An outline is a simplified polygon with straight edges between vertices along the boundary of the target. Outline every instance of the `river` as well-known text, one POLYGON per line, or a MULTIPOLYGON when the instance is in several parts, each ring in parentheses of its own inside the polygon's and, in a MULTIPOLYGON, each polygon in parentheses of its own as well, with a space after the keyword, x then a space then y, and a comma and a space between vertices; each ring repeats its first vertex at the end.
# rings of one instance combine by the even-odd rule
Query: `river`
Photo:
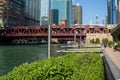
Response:
MULTIPOLYGON (((4 75, 8 72, 12 70, 15 66, 19 66, 21 64, 26 62, 30 63, 38 60, 47 59, 47 45, 14 45, 10 46, 0 46, 0 76, 4 75)), ((62 45, 59 45, 55 44, 57 45, 52 45, 51 48, 51 56, 52 56, 56 57, 61 55, 60 53, 56 53, 56 50, 60 50, 61 48, 60 46, 62 45)))

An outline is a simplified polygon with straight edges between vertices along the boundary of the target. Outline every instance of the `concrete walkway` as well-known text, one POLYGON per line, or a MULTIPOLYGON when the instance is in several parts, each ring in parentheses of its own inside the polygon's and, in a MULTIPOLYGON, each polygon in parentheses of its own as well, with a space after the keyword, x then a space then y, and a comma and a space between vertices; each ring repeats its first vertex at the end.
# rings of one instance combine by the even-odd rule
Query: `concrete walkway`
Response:
POLYGON ((115 63, 119 70, 120 70, 120 52, 118 51, 116 51, 112 48, 107 47, 107 48, 104 49, 105 48, 103 48, 109 57, 111 58, 114 63, 115 63))

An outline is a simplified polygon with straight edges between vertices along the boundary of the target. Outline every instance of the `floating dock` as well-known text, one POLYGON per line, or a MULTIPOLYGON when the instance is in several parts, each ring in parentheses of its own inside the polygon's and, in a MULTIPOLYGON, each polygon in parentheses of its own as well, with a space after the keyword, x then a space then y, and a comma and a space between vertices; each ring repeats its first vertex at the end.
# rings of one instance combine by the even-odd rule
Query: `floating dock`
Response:
POLYGON ((84 52, 101 52, 101 48, 93 48, 87 49, 81 48, 83 49, 73 49, 63 50, 65 49, 56 51, 59 52, 66 52, 64 53, 73 52, 81 52, 79 53, 84 52))

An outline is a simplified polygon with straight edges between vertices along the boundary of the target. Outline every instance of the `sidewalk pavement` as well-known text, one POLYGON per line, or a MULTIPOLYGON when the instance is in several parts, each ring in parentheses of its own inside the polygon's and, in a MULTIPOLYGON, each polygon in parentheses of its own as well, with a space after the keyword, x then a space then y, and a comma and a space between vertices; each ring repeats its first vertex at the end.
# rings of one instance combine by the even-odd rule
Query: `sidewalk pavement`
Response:
POLYGON ((106 47, 108 48, 103 48, 107 54, 116 65, 120 71, 120 52, 118 51, 116 51, 112 48, 106 47))

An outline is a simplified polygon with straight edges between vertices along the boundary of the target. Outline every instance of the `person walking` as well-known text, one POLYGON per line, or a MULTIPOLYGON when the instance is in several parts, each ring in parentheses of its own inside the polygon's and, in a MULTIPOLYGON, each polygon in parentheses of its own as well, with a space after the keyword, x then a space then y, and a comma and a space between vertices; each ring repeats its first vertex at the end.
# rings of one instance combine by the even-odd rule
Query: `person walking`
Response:
POLYGON ((114 48, 116 51, 117 49, 117 43, 115 41, 114 48))

